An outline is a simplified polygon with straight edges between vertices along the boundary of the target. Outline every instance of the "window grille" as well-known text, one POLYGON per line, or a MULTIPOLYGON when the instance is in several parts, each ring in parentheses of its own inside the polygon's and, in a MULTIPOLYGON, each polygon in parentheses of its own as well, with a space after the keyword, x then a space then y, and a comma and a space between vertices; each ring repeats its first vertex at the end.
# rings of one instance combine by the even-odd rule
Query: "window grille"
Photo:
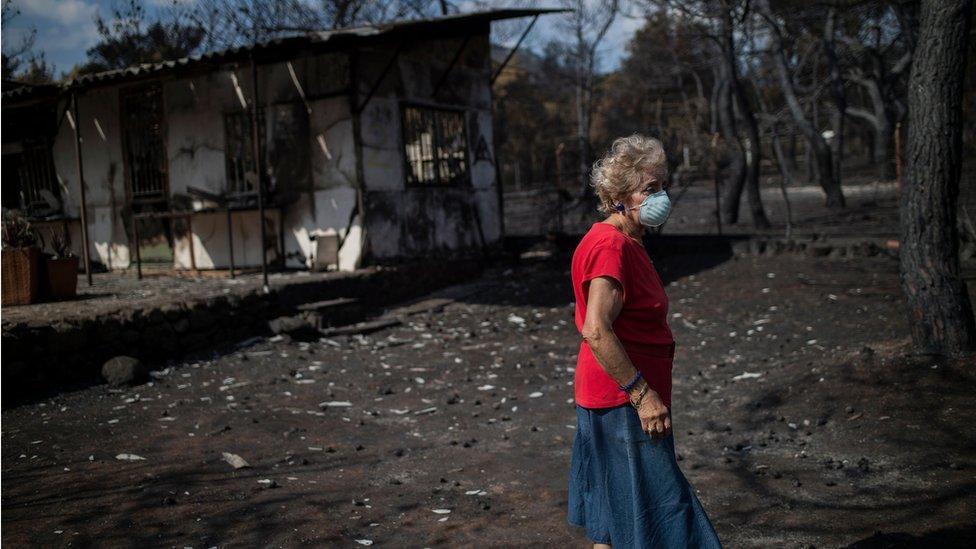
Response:
POLYGON ((425 107, 404 104, 402 108, 402 117, 404 148, 408 185, 422 186, 427 185, 454 185, 469 182, 469 175, 467 153, 468 148, 463 111, 425 107))
MULTIPOLYGON (((256 193, 256 168, 254 160, 252 138, 251 111, 240 111, 225 114, 225 128, 227 195, 232 196, 246 195, 256 193)), ((265 108, 258 108, 259 139, 261 147, 260 153, 263 167, 267 168, 267 146, 265 108)))
POLYGON ((61 204, 60 189, 54 167, 53 157, 50 143, 24 144, 21 151, 4 155, 4 175, 3 179, 4 191, 4 206, 19 208, 29 216, 54 214, 59 212, 61 204))
POLYGON ((133 203, 165 202, 167 198, 167 162, 164 144, 164 119, 161 87, 156 83, 125 90, 122 95, 123 129, 123 140, 130 196, 133 203))

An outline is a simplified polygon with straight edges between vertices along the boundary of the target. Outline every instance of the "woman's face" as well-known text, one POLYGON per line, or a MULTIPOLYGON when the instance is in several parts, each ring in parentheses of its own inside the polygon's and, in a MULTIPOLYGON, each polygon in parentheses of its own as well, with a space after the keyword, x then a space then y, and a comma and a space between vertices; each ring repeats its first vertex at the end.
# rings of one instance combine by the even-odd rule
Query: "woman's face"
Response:
POLYGON ((630 220, 639 225, 639 210, 640 206, 649 195, 662 190, 662 184, 655 179, 653 175, 645 172, 641 186, 625 198, 624 204, 627 208, 624 213, 630 220))

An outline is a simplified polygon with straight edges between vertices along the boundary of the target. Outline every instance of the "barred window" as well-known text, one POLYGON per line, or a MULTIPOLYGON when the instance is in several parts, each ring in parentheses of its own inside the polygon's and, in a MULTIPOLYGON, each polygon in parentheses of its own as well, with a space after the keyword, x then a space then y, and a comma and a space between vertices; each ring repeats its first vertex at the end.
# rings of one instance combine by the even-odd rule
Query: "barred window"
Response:
POLYGON ((165 204, 168 200, 168 164, 165 148, 164 114, 162 88, 157 82, 121 90, 121 120, 125 166, 131 201, 136 204, 165 204))
MULTIPOLYGON (((256 193, 256 168, 254 160, 250 111, 231 112, 225 115, 226 160, 227 194, 231 196, 256 193)), ((267 167, 267 143, 265 127, 265 108, 258 108, 259 139, 261 148, 260 152, 263 166, 267 167)))
POLYGON ((5 207, 20 208, 29 216, 43 216, 59 213, 61 209, 60 189, 55 172, 52 151, 49 143, 21 143, 21 151, 3 155, 3 202, 5 207))
POLYGON ((402 105, 402 121, 407 184, 416 186, 433 185, 454 185, 469 182, 469 175, 467 152, 468 146, 463 111, 425 107, 412 105, 402 105))

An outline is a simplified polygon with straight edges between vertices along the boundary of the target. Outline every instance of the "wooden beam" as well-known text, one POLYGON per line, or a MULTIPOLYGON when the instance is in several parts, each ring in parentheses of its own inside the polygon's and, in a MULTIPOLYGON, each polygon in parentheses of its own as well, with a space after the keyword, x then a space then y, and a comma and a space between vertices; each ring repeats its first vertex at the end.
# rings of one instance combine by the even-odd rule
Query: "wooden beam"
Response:
POLYGON ((72 95, 72 106, 74 122, 75 143, 76 161, 80 191, 81 209, 81 221, 83 257, 88 286, 93 286, 92 273, 89 249, 86 190, 84 181, 81 136, 80 132, 81 126, 78 110, 78 94, 76 90, 72 95))

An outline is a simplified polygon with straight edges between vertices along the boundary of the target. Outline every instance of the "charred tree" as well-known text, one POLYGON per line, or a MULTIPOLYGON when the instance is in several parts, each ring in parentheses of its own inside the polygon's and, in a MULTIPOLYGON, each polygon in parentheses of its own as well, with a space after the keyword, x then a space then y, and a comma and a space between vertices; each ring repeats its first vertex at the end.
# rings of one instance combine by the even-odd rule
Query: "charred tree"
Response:
POLYGON ((831 152, 834 164, 834 175, 837 181, 842 181, 842 169, 844 149, 845 121, 845 112, 847 108, 847 104, 840 64, 835 47, 835 38, 836 12, 835 8, 829 8, 822 39, 825 55, 827 61, 830 86, 830 94, 836 108, 831 114, 831 123, 834 133, 831 143, 831 152))
POLYGON ((723 76, 728 89, 726 94, 720 94, 720 100, 727 101, 728 105, 723 105, 720 115, 730 117, 727 121, 723 120, 723 133, 727 133, 726 140, 731 138, 725 128, 726 123, 730 124, 740 154, 733 171, 732 179, 726 189, 725 203, 723 207, 725 217, 731 225, 737 222, 742 189, 745 188, 755 228, 765 229, 771 226, 765 214, 761 199, 759 183, 761 160, 761 141, 758 126, 754 112, 738 74, 733 8, 731 3, 725 1, 721 3, 719 40, 723 58, 723 76), (743 123, 745 135, 745 139, 739 139, 734 122, 736 112, 743 123))
POLYGON ((976 324, 966 285, 961 277, 958 252, 957 201, 962 160, 962 99, 972 0, 922 0, 919 7, 919 30, 909 79, 908 96, 908 136, 905 154, 906 167, 900 208, 901 238, 900 262, 901 282, 907 298, 909 323, 915 347, 920 352, 956 356, 972 353, 976 345, 976 324))
POLYGON ((789 111, 796 125, 808 142, 813 158, 816 163, 816 175, 818 183, 826 193, 826 204, 828 208, 845 208, 845 201, 839 179, 837 178, 832 159, 832 151, 817 126, 808 119, 799 100, 786 57, 786 46, 780 26, 770 8, 767 1, 763 0, 758 7, 770 31, 772 47, 771 58, 789 111))

